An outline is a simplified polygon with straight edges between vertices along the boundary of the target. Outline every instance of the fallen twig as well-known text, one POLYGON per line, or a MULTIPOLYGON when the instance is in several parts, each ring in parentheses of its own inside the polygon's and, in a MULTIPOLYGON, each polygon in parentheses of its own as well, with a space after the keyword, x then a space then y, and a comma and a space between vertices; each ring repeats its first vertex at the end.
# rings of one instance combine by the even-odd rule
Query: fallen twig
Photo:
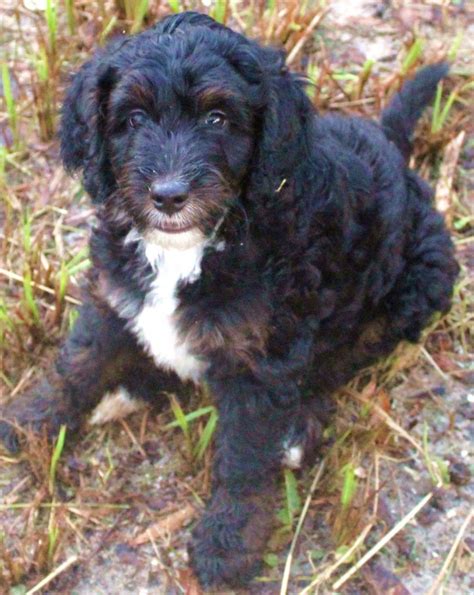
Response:
MULTIPOLYGON (((2 268, 0 268, 0 274, 16 282, 23 283, 24 281, 23 277, 20 275, 2 268)), ((31 283, 32 287, 34 287, 47 294, 55 296, 56 295, 56 291, 42 284, 37 283, 33 281, 31 283)), ((82 302, 68 295, 65 295, 64 298, 65 301, 75 305, 81 305, 82 302)))
POLYGON ((196 515, 196 511, 194 507, 188 504, 183 508, 172 513, 160 519, 145 531, 131 541, 131 546, 138 546, 148 542, 156 538, 163 537, 169 534, 177 531, 196 515))
POLYGON ((309 24, 301 38, 298 41, 288 55, 286 60, 286 64, 289 65, 293 62, 299 52, 309 38, 312 33, 317 26, 328 11, 329 10, 325 9, 315 15, 309 24))
POLYGON ((26 595, 32 595, 37 592, 72 565, 76 563, 79 559, 77 555, 73 555, 55 569, 44 578, 34 587, 28 591, 27 591, 26 595))
POLYGON ((470 512, 461 526, 450 550, 444 562, 440 572, 436 578, 433 584, 429 590, 425 595, 433 595, 438 592, 438 588, 448 570, 451 563, 467 528, 473 518, 474 514, 474 509, 470 511, 470 512))
POLYGON ((434 493, 430 492, 400 521, 376 544, 355 564, 339 579, 332 585, 332 589, 336 591, 369 560, 377 553, 400 531, 406 526, 427 503, 432 497, 434 493))
POLYGON ((297 540, 301 531, 313 494, 318 484, 325 466, 325 462, 323 459, 319 466, 311 486, 301 513, 297 525, 291 544, 288 555, 286 560, 284 572, 280 591, 280 595, 286 595, 288 586, 293 556, 297 540))

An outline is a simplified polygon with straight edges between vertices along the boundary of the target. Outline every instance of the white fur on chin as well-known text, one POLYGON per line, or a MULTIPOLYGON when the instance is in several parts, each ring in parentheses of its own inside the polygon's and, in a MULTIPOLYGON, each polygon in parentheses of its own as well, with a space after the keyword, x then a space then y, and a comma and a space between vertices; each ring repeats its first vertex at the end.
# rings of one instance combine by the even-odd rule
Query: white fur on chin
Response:
POLYGON ((202 232, 196 228, 186 231, 175 233, 168 233, 157 229, 149 230, 142 235, 147 244, 155 245, 165 249, 185 250, 203 243, 206 239, 202 232))

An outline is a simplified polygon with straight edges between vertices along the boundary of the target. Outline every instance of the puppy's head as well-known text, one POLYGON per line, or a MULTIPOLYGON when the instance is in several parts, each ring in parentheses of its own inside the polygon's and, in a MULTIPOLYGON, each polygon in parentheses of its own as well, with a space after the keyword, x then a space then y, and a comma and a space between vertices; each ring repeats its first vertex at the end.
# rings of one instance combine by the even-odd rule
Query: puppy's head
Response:
POLYGON ((275 192, 293 166, 295 144, 299 138, 307 104, 298 82, 285 71, 281 52, 263 48, 205 16, 194 13, 185 13, 165 19, 147 32, 113 42, 84 66, 75 77, 67 94, 63 110, 61 130, 61 148, 63 160, 69 170, 83 170, 84 184, 94 201, 102 204, 129 226, 172 243, 185 236, 199 241, 213 233, 234 203, 256 200, 256 195, 275 192))

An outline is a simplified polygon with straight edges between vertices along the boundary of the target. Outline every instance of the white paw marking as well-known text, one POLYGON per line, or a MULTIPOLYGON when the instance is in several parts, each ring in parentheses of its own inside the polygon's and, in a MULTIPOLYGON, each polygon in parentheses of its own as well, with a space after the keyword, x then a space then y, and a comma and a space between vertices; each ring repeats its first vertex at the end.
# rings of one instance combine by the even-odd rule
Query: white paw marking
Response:
POLYGON ((291 469, 299 469, 302 463, 304 452, 302 445, 295 444, 291 445, 286 442, 283 444, 284 452, 282 462, 283 466, 287 467, 291 469))
POLYGON ((111 421, 123 418, 132 413, 140 409, 145 405, 142 401, 132 398, 126 389, 122 387, 118 387, 115 391, 106 393, 100 402, 93 411, 89 420, 90 425, 102 425, 111 421))

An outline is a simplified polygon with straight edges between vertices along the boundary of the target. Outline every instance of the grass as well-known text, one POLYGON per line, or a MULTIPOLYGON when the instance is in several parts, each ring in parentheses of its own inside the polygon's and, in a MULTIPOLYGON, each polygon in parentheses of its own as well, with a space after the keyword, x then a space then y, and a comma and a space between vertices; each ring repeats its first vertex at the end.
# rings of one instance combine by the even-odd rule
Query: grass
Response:
MULTIPOLYGON (((18 128, 18 118, 16 102, 12 92, 10 75, 8 66, 5 62, 2 66, 2 80, 3 94, 13 139, 14 147, 18 150, 20 143, 18 128)), ((2 179, 4 175, 5 165, 5 156, 2 159, 2 179)), ((6 147, 4 147, 4 152, 6 151, 6 147)))
MULTIPOLYGON (((5 38, 6 61, 1 68, 3 93, 0 102, 0 175, 1 232, 0 237, 0 391, 5 399, 29 387, 51 366, 58 344, 74 323, 81 279, 89 263, 86 241, 93 214, 83 190, 61 170, 57 155, 57 114, 68 75, 95 49, 118 31, 135 32, 163 15, 184 9, 181 0, 158 3, 139 0, 75 2, 50 0, 33 16, 10 7, 5 38)), ((51 453, 46 444, 32 441, 27 451, 17 459, 0 451, 1 526, 6 533, 0 545, 0 590, 29 589, 68 560, 69 551, 77 551, 84 568, 94 568, 90 553, 112 544, 111 534, 125 543, 136 526, 144 531, 156 518, 190 502, 198 503, 209 494, 212 441, 219 420, 206 395, 197 394, 184 406, 178 396, 170 397, 170 410, 160 415, 147 411, 130 419, 130 436, 120 424, 84 431, 80 444, 64 446, 64 432, 51 453)), ((266 557, 270 577, 280 581, 283 566, 289 593, 312 581, 327 589, 350 569, 396 521, 383 516, 379 502, 398 487, 390 477, 409 463, 433 484, 450 490, 449 469, 426 425, 410 428, 411 408, 423 408, 436 397, 402 401, 398 410, 390 394, 417 374, 429 375, 428 387, 442 381, 420 349, 403 346, 387 362, 355 380, 349 388, 336 396, 340 412, 325 431, 324 471, 313 490, 310 477, 287 470, 282 476, 279 505, 280 530, 266 557), (312 523, 326 525, 325 544, 314 542, 312 523), (284 549, 291 541, 291 560, 286 565, 284 549)), ((324 21, 326 7, 322 2, 218 0, 207 9, 215 18, 268 43, 285 45, 294 67, 314 81, 306 91, 319 110, 333 109, 375 117, 391 92, 435 51, 428 35, 415 35, 391 68, 368 57, 357 64, 337 57, 338 32, 324 21)), ((474 221, 469 204, 467 175, 458 167, 452 195, 452 227, 463 270, 456 289, 454 309, 425 335, 423 347, 437 367, 447 376, 463 380, 469 368, 474 342, 472 329, 474 302, 469 264, 474 221)), ((420 125, 414 161, 425 177, 435 184, 446 146, 460 131, 469 129, 469 103, 472 99, 473 83, 457 64, 464 42, 458 30, 445 45, 445 54, 455 62, 450 78, 439 87, 431 114, 420 125)), ((169 568, 179 567, 187 538, 184 530, 159 543, 159 551, 170 555, 169 568)), ((68 593, 67 569, 53 584, 68 593)), ((202 8, 201 3, 190 1, 186 8, 202 8)), ((177 585, 181 576, 170 571, 177 585)), ((455 570, 455 560, 449 559, 449 568, 455 570)), ((467 141, 465 150, 472 150, 472 141, 467 141)), ((359 574, 355 584, 365 586, 359 574)), ((455 422, 445 432, 456 431, 455 422)))

